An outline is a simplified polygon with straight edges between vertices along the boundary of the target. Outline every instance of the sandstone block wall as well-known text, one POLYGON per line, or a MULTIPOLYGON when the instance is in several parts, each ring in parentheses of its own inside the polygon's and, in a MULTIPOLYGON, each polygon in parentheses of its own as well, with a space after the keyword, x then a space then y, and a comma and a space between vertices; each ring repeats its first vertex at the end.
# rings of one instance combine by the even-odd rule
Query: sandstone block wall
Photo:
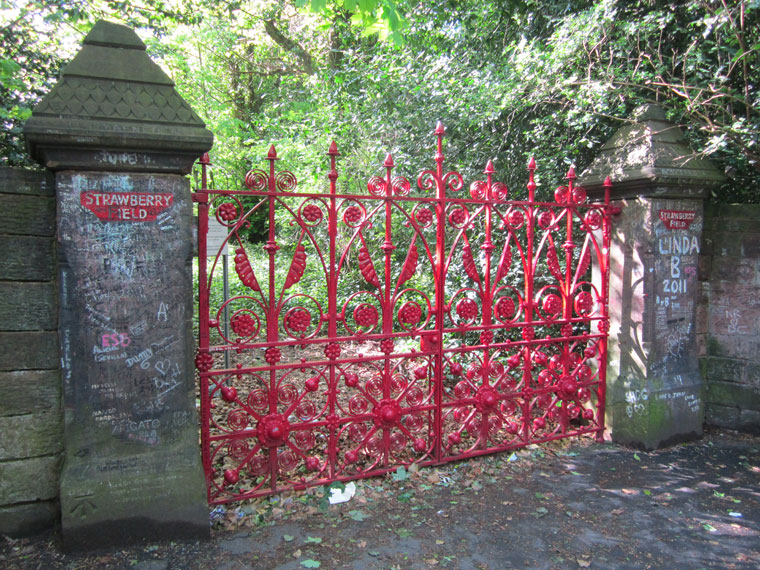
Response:
POLYGON ((55 229, 56 210, 53 178, 50 173, 0 168, 0 534, 18 535, 32 532, 52 524, 57 516, 58 481, 63 443, 58 338, 58 316, 55 229))
POLYGON ((699 305, 698 334, 700 345, 700 367, 706 383, 706 423, 745 431, 760 432, 760 205, 712 205, 706 208, 704 242, 700 269, 701 297, 699 305))

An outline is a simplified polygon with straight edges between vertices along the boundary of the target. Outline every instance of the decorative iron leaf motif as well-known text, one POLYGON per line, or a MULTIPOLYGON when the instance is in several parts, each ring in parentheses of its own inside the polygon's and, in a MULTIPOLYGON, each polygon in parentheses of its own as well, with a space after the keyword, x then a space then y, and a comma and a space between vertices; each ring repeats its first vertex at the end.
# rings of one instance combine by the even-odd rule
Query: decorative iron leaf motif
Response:
POLYGON ((236 249, 235 262, 235 270, 243 284, 255 291, 260 292, 261 290, 247 256, 245 249, 241 247, 236 249))
POLYGON ((371 258, 368 250, 366 246, 363 244, 359 251, 358 260, 361 273, 365 280, 370 284, 378 288, 381 286, 378 278, 371 258))
POLYGON ((555 247, 551 244, 549 244, 547 250, 547 262, 549 270, 554 277, 560 282, 564 281, 563 280, 563 276, 561 271, 558 257, 556 251, 555 247))
POLYGON ((285 289, 289 288, 293 285, 300 281, 304 273, 306 265, 306 255, 304 246, 300 243, 296 248, 292 262, 285 283, 285 289))
POLYGON ((415 243, 413 240, 403 265, 398 284, 399 287, 411 278, 415 274, 418 262, 419 254, 415 243))
POLYGON ((589 247, 585 247, 582 253, 581 258, 579 262, 576 274, 576 280, 582 277, 586 272, 589 266, 591 260, 589 247))
POLYGON ((512 257, 511 244, 507 241, 498 264, 496 276, 494 282, 495 286, 502 278, 506 276, 508 272, 511 265, 512 257))
POLYGON ((463 247, 463 262, 464 268, 467 274, 472 280, 476 282, 480 285, 481 283, 480 277, 477 270, 477 267, 474 260, 469 243, 463 247))

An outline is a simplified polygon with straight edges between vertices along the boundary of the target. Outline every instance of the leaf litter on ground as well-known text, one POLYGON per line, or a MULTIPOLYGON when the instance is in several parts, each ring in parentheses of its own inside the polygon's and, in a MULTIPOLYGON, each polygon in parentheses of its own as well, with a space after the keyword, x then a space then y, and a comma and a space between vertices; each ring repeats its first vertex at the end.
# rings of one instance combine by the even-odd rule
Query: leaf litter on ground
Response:
POLYGON ((393 498, 400 501, 419 505, 425 503, 425 494, 441 488, 449 488, 454 495, 481 491, 486 483, 495 484, 513 480, 532 469, 534 463, 544 461, 550 456, 571 456, 579 454, 573 448, 579 445, 590 445, 591 441, 558 440, 545 443, 540 447, 535 445, 518 450, 522 455, 518 458, 515 451, 478 457, 458 463, 437 466, 421 467, 414 463, 399 467, 383 476, 357 480, 349 483, 335 482, 329 485, 315 486, 300 490, 288 490, 276 495, 248 499, 235 505, 222 505, 215 507, 210 516, 213 530, 234 531, 239 529, 264 526, 278 520, 300 520, 314 516, 342 516, 360 522, 370 516, 364 511, 348 504, 365 505, 393 498), (333 488, 344 492, 348 485, 355 486, 355 492, 349 503, 328 504, 333 488))

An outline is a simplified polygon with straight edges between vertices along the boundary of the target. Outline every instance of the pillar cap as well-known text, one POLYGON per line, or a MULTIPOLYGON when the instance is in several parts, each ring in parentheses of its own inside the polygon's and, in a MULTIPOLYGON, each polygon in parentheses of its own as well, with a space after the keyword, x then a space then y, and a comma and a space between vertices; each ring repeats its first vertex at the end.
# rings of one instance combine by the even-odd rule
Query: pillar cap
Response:
POLYGON ((710 189, 722 183, 726 178, 709 160, 698 156, 690 147, 681 129, 667 120, 664 109, 657 104, 649 104, 638 108, 634 113, 634 120, 616 131, 591 164, 582 174, 579 182, 593 195, 602 193, 604 179, 609 175, 613 181, 612 198, 627 198, 637 196, 654 196, 678 198, 705 198, 710 189))
POLYGON ((57 84, 34 109, 23 130, 31 156, 51 170, 74 169, 144 172, 165 172, 188 173, 196 159, 213 145, 213 135, 186 101, 178 94, 170 77, 147 55, 145 45, 131 28, 102 20, 96 23, 84 40, 82 49, 64 69, 57 84))

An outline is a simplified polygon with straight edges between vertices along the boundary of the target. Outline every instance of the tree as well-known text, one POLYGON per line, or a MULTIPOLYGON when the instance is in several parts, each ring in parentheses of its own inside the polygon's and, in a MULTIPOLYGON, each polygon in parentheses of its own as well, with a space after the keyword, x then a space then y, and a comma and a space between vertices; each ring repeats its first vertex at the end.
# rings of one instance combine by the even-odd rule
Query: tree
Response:
POLYGON ((112 0, 75 1, 59 0, 47 0, 27 2, 0 0, 0 118, 3 128, 0 137, 0 166, 37 166, 26 153, 21 135, 23 123, 30 116, 32 107, 52 88, 63 65, 75 55, 81 40, 98 19, 117 20, 137 28, 149 29, 151 33, 159 37, 180 23, 198 23, 194 3, 182 2, 177 9, 161 0, 147 0, 144 4, 112 0))
MULTIPOLYGON (((259 162, 273 142, 284 161, 304 184, 324 184, 325 152, 332 138, 340 144, 342 184, 356 188, 378 167, 386 152, 392 152, 400 169, 410 175, 430 163, 433 151, 430 133, 438 118, 447 126, 446 158, 471 181, 493 157, 500 177, 519 195, 525 183, 524 166, 532 153, 539 159, 539 195, 547 198, 572 162, 582 171, 611 133, 629 119, 637 105, 655 100, 665 107, 670 118, 683 127, 697 152, 711 158, 729 177, 715 198, 725 201, 760 201, 758 85, 760 81, 760 2, 754 0, 621 1, 617 0, 485 0, 476 3, 459 0, 249 0, 190 6, 175 14, 160 1, 146 0, 142 6, 131 6, 124 19, 141 30, 151 52, 173 76, 179 89, 217 135, 212 156, 218 183, 239 183, 248 167, 259 162)), ((80 33, 103 14, 113 18, 125 3, 100 1, 90 4, 47 2, 32 4, 42 17, 22 17, 3 27, 4 38, 17 37, 15 42, 3 41, 0 66, 4 79, 0 108, 11 134, 4 135, 2 153, 5 164, 21 163, 23 155, 17 136, 19 124, 47 85, 34 79, 46 74, 48 83, 60 63, 60 35, 46 44, 37 23, 60 22, 80 33)))

